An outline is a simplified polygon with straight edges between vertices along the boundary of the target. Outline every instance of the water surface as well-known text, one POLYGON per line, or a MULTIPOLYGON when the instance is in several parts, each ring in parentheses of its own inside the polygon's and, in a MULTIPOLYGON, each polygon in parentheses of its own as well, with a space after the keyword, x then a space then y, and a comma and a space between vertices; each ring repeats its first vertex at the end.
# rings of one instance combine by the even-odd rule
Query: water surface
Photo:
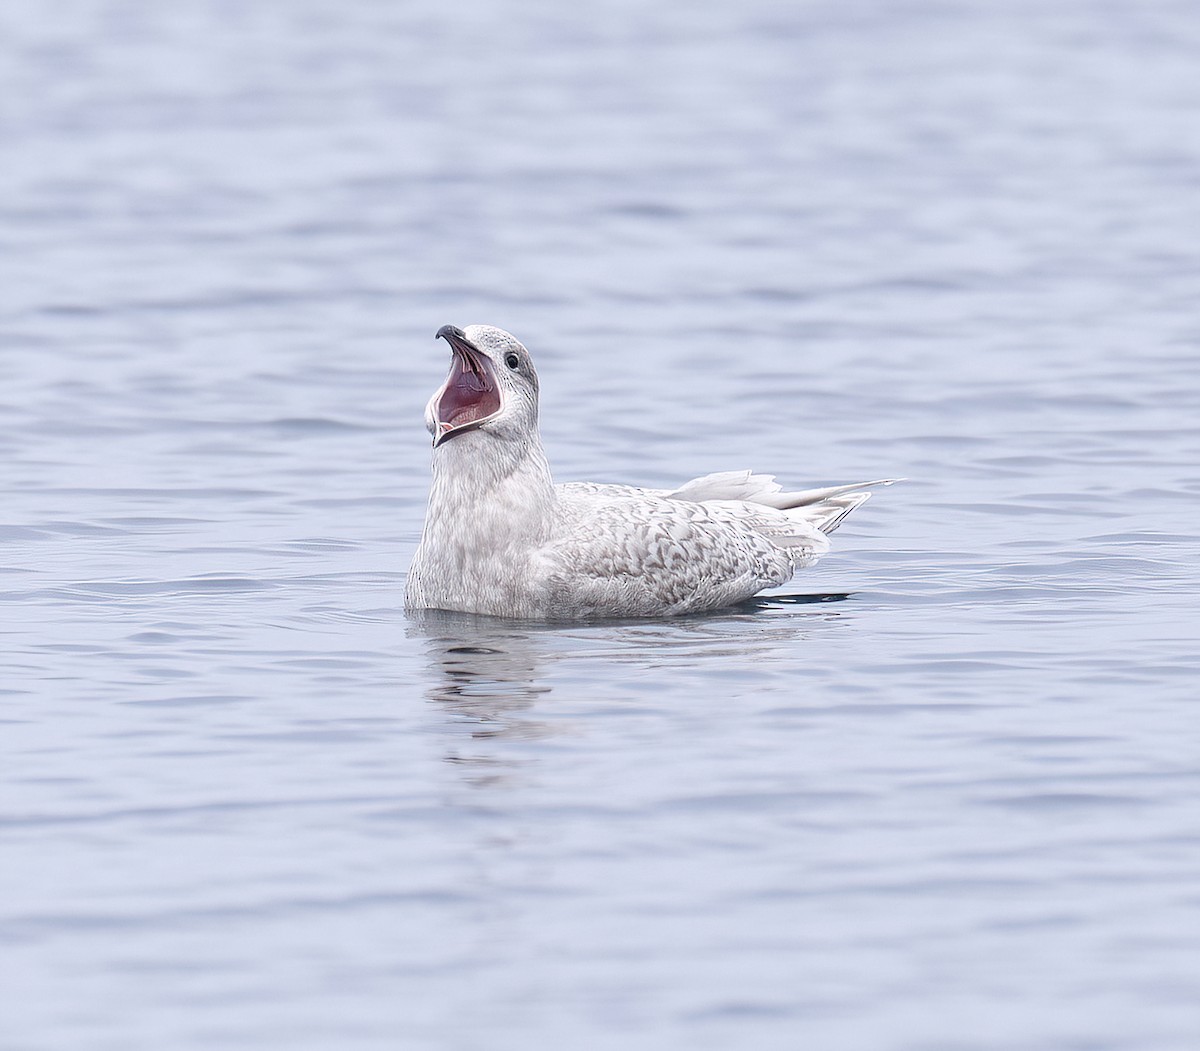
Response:
POLYGON ((385 3, 155 6, 84 0, 51 10, 20 1, 0 14, 0 410, 1 902, 4 1048, 698 1047, 1189 1051, 1200 1044, 1200 847, 1195 723, 1200 401, 1196 11, 1188 3, 732 6, 465 4, 443 12, 385 3), (478 321, 514 330, 540 363, 545 441, 558 477, 668 485, 714 470, 752 467, 796 486, 905 475, 852 515, 825 561, 786 590, 800 596, 686 621, 550 626, 402 612, 403 580, 422 520, 430 454, 420 412, 447 365, 437 327, 478 321))

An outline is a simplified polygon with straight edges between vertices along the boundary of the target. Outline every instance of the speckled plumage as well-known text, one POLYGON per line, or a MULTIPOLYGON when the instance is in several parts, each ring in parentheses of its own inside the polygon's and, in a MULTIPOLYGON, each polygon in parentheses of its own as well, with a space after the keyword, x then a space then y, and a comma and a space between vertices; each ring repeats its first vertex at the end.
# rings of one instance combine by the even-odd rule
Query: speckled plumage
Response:
POLYGON ((487 325, 453 332, 486 359, 482 371, 503 391, 499 413, 455 427, 445 419, 445 385, 431 400, 425 416, 435 439, 432 488, 424 532, 409 573, 405 604, 411 609, 436 608, 522 618, 571 619, 606 616, 668 616, 727 607, 789 580, 796 570, 813 563, 830 547, 826 534, 870 495, 862 489, 885 481, 786 494, 769 477, 745 471, 707 475, 672 491, 586 483, 553 484, 537 428, 537 378, 527 352, 511 335, 487 325))

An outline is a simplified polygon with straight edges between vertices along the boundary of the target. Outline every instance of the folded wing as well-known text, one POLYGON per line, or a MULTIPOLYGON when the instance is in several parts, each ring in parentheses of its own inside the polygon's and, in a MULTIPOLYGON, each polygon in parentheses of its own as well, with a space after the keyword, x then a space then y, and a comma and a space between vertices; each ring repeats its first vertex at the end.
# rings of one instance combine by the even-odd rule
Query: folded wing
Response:
POLYGON ((563 533, 544 551, 550 594, 547 603, 552 616, 561 602, 632 616, 659 609, 678 614, 719 608, 747 599, 763 589, 785 583, 800 567, 811 564, 828 549, 828 540, 813 523, 781 510, 740 500, 714 499, 695 501, 648 493, 606 493, 561 486, 560 509, 565 517, 563 533))

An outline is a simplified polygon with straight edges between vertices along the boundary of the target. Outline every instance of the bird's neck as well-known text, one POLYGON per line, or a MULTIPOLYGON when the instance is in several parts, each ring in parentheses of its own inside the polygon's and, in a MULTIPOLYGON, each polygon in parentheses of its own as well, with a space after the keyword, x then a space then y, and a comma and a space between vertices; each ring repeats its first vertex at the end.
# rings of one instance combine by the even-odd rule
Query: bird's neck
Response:
POLYGON ((434 450, 432 483, 426 531, 452 535, 471 545, 477 538, 486 548, 543 541, 548 538, 555 508, 555 493, 550 469, 537 434, 527 441, 508 441, 476 430, 456 436, 434 450))

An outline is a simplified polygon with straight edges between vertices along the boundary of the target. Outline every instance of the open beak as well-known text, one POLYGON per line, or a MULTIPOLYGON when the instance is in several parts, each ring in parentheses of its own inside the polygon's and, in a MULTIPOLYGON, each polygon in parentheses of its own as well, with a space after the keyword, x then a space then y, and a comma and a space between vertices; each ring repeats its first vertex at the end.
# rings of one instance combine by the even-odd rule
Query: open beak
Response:
POLYGON ((452 325, 444 325, 438 331, 435 338, 445 338, 452 350, 450 374, 434 399, 435 430, 433 444, 435 448, 449 438, 468 430, 477 428, 500 412, 502 407, 502 394, 489 358, 472 345, 463 331, 452 325))

